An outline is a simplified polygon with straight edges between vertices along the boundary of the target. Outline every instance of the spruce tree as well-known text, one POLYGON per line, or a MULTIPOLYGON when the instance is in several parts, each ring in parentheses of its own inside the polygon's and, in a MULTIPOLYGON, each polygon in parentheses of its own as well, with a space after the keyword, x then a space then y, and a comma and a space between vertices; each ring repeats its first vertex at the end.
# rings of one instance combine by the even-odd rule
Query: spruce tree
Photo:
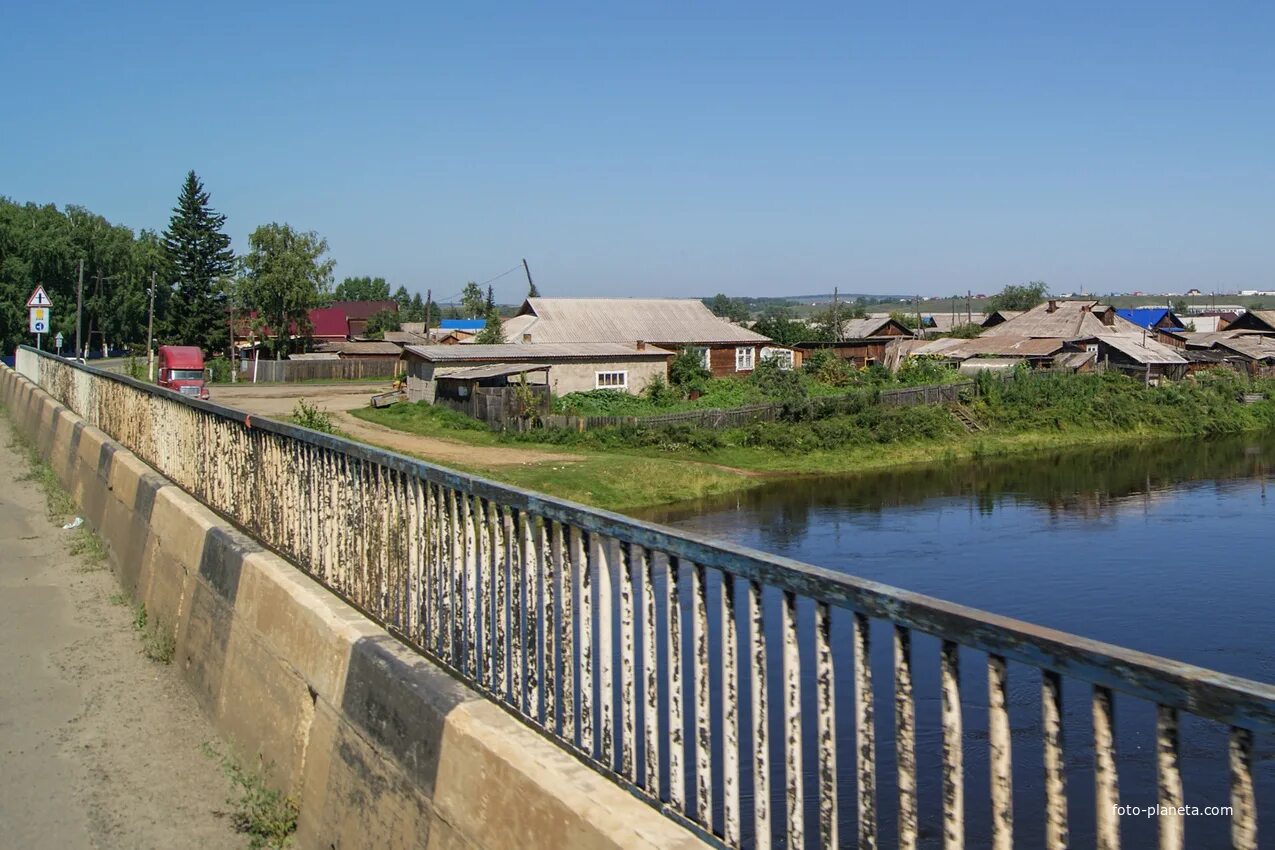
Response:
POLYGON ((222 232, 227 218, 210 207, 208 193, 193 170, 188 173, 163 239, 173 292, 167 316, 168 337, 182 344, 198 346, 206 352, 225 347, 227 340, 227 317, 222 282, 234 270, 234 254, 230 247, 230 237, 222 232))

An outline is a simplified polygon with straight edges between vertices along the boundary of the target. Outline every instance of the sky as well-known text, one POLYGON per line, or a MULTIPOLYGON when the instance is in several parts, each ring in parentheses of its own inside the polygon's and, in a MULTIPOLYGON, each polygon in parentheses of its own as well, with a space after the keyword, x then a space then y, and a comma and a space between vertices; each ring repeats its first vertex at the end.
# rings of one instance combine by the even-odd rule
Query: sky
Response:
MULTIPOLYGON (((163 230, 187 170, 198 172, 241 252, 253 227, 276 220, 326 237, 340 277, 371 274, 442 299, 527 261, 543 295, 793 295, 832 291, 948 295, 1043 279, 1054 292, 1275 289, 1271 261, 1275 190, 1275 6, 1256 2, 886 3, 361 3, 72 4, 53 2, 8 4, 0 32, 0 194, 15 200, 79 204, 129 227, 163 230)), ((513 272, 493 281, 500 301, 517 301, 526 281, 513 272)))

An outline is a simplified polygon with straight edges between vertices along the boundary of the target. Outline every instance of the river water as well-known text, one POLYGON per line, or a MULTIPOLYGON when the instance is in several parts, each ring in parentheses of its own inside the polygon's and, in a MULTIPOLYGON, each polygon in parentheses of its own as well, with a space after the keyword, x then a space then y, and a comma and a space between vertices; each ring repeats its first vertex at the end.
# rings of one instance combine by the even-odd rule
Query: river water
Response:
MULTIPOLYGON (((674 505, 648 513, 646 518, 981 609, 1260 681, 1275 682, 1275 435, 1082 451, 867 475, 787 479, 730 497, 674 505)), ((1016 787, 1023 846, 1036 846, 1041 834, 1027 813, 1039 811, 1039 699, 1039 675, 1027 668, 1011 667, 1016 787)), ((1118 706, 1122 800, 1143 805, 1154 800, 1154 710, 1127 699, 1118 706)), ((1092 842, 1092 773, 1087 688, 1072 682, 1066 695, 1073 836, 1078 847, 1092 842)), ((1183 748, 1187 804, 1226 804, 1225 737, 1213 724, 1183 721, 1183 748)), ((985 839, 987 827, 979 785, 985 790, 985 741, 967 744, 967 773, 975 787, 966 794, 972 840, 985 839)), ((891 729, 888 634, 874 631, 879 735, 888 739, 891 729)), ((967 737, 979 738, 986 701, 986 677, 971 654, 965 686, 967 737)), ((1268 740, 1257 739, 1259 810, 1275 808, 1275 755, 1268 740)), ((1226 846, 1226 818, 1188 818, 1189 846, 1226 846)), ((937 709, 927 703, 918 679, 918 745, 936 749, 937 709)), ((881 755, 883 825, 892 841, 892 765, 887 741, 881 755)), ((923 826, 932 844, 940 824, 935 782, 921 785, 923 826)), ((1121 822, 1128 847, 1154 840, 1154 821, 1127 819, 1121 822)), ((853 785, 853 750, 843 749, 839 773, 853 785)), ((932 650, 917 640, 917 667, 938 662, 921 658, 932 650)), ((924 757, 920 768, 937 773, 937 754, 924 757)), ((1263 813, 1264 835, 1271 838, 1275 823, 1263 813)), ((843 811, 840 818, 853 836, 853 818, 843 811)))

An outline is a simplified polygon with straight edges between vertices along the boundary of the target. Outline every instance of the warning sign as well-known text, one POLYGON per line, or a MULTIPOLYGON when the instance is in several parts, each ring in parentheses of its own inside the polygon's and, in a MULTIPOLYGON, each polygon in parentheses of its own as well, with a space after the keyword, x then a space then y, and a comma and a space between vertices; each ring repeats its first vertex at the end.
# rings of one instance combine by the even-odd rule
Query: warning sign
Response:
POLYGON ((38 285, 29 298, 26 305, 29 308, 35 308, 39 307, 48 308, 52 306, 52 302, 42 285, 38 285))

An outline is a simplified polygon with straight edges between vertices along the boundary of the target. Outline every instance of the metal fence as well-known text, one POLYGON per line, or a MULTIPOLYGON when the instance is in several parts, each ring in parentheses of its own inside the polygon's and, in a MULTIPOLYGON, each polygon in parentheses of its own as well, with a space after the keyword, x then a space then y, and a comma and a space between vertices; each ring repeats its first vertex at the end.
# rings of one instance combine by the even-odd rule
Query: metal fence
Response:
POLYGON ((1186 836, 1180 731, 1190 729, 1192 753, 1215 762, 1231 806, 1229 839, 1236 848, 1258 847, 1253 737, 1275 731, 1275 688, 1020 622, 832 571, 477 478, 315 432, 247 415, 22 349, 17 367, 53 396, 422 652, 665 813, 726 847, 934 846, 992 845, 1069 846, 1070 810, 1092 808, 1094 840, 1100 848, 1120 845, 1120 773, 1136 776, 1146 763, 1117 759, 1116 706, 1137 703, 1153 710, 1154 777, 1138 787, 1154 791, 1160 847, 1182 847, 1186 836), (1023 694, 1040 696, 1035 717, 1022 717, 1023 694), (1216 733, 1205 731, 1181 712, 1221 725, 1216 733), (934 679, 934 701, 919 695, 928 677, 934 679), (986 767, 981 781, 966 769, 970 763, 986 767), (1091 738, 1070 740, 1080 724, 1091 738))

